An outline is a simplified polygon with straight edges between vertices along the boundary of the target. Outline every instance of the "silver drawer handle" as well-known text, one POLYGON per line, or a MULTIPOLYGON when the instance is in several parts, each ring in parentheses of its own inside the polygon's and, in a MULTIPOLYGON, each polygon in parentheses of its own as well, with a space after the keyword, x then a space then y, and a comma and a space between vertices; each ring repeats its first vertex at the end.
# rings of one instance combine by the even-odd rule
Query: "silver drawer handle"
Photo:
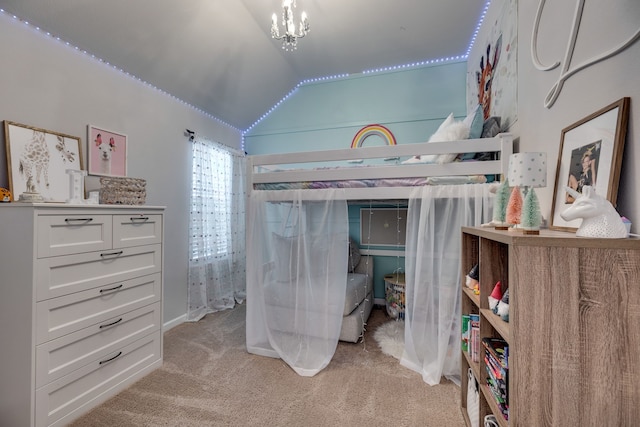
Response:
POLYGON ((130 219, 132 222, 137 221, 145 221, 149 220, 149 217, 147 216, 141 216, 139 217, 130 217, 130 219))
POLYGON ((121 284, 112 288, 104 289, 100 289, 100 293, 108 292, 112 291, 117 290, 123 287, 123 284, 121 284))
POLYGON ((123 254, 123 253, 122 249, 121 251, 107 253, 103 253, 99 255, 102 257, 111 256, 117 256, 123 254))
POLYGON ((101 365, 110 362, 114 360, 122 355, 122 351, 121 351, 113 357, 105 360, 100 361, 99 364, 101 365))
POLYGON ((119 319, 113 322, 107 324, 101 325, 99 327, 100 329, 109 327, 117 324, 123 320, 123 318, 119 318, 119 319))
POLYGON ((93 221, 93 218, 66 218, 65 221, 66 222, 68 223, 73 222, 89 222, 93 221))

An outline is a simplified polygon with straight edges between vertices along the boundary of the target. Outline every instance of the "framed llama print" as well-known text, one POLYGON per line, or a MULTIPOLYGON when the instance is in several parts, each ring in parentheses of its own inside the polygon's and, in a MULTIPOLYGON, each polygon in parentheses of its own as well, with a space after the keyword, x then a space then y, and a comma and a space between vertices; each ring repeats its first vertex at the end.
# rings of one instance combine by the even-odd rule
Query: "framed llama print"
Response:
POLYGON ((125 177, 127 174, 127 136, 121 133, 108 130, 96 126, 88 125, 88 136, 87 140, 88 152, 88 175, 94 175, 120 177, 125 177))
POLYGON ((574 198, 564 187, 570 188, 581 194, 583 186, 589 186, 595 189, 595 193, 605 197, 615 208, 616 204, 621 167, 628 121, 630 98, 622 98, 562 130, 551 217, 550 228, 575 232, 580 225, 580 220, 565 221, 560 214, 574 203, 574 198))
POLYGON ((66 202, 70 196, 70 178, 66 171, 69 169, 84 170, 80 139, 81 138, 4 120, 4 125, 7 160, 8 178, 13 200, 39 201, 50 202, 66 202))

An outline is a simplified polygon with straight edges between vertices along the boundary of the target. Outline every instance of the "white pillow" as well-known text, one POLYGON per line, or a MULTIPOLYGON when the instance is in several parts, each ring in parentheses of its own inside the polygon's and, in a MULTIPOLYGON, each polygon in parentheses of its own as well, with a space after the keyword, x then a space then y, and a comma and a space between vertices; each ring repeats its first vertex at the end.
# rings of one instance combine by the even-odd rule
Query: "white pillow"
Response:
POLYGON ((469 139, 476 139, 481 138, 483 129, 484 119, 483 115, 483 111, 479 103, 467 116, 463 121, 470 128, 469 135, 469 139))
MULTIPOLYGON (((429 138, 428 142, 442 142, 463 140, 469 138, 470 126, 463 121, 455 121, 452 112, 439 127, 433 135, 429 138)), ((453 162, 456 158, 458 154, 454 153, 452 154, 442 154, 424 155, 416 156, 402 163, 434 163, 443 164, 453 162)))

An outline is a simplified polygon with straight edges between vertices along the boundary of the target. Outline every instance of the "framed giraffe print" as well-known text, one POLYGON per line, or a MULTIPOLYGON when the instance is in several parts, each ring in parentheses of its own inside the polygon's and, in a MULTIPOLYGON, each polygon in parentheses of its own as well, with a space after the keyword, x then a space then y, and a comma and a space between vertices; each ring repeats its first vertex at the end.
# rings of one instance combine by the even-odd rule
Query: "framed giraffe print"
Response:
POLYGON ((67 169, 84 170, 80 138, 65 134, 4 120, 4 125, 8 178, 13 201, 19 200, 53 202, 67 202, 70 197, 70 178, 67 169))

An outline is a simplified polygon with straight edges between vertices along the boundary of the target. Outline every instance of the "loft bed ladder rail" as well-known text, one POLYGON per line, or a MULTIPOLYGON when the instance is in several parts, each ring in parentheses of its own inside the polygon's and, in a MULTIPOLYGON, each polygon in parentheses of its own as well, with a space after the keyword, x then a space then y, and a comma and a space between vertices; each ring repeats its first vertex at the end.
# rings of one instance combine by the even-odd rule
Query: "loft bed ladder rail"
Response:
MULTIPOLYGON (((394 178, 412 178, 418 176, 475 175, 504 175, 508 167, 509 158, 513 151, 513 136, 508 133, 502 133, 493 138, 489 138, 441 143, 425 143, 351 149, 326 150, 310 152, 298 152, 247 156, 247 192, 258 191, 266 191, 277 200, 286 200, 286 193, 274 195, 288 190, 253 190, 255 183, 272 183, 394 178), (308 169, 259 171, 256 168, 283 165, 291 165, 315 163, 326 161, 387 158, 393 156, 415 155, 419 153, 440 154, 452 152, 498 152, 500 156, 499 160, 471 162, 456 162, 445 164, 413 164, 334 168, 321 170, 308 169)), ((397 198, 408 198, 411 187, 377 187, 375 188, 347 188, 345 198, 349 200, 376 198, 388 199, 397 198)), ((325 189, 307 189, 302 192, 321 192, 325 189)))

